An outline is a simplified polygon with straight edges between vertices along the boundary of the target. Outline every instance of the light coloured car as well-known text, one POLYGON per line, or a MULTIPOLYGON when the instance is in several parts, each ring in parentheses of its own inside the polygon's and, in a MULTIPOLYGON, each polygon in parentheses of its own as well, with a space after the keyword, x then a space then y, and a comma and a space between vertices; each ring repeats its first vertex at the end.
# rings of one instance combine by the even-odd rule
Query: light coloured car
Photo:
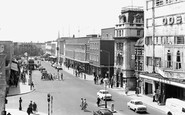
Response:
POLYGON ((128 108, 136 112, 147 112, 147 107, 143 104, 144 103, 140 100, 132 99, 134 100, 130 100, 127 104, 128 108))
POLYGON ((112 95, 107 91, 109 90, 100 90, 97 92, 97 96, 101 99, 106 100, 112 100, 112 95))

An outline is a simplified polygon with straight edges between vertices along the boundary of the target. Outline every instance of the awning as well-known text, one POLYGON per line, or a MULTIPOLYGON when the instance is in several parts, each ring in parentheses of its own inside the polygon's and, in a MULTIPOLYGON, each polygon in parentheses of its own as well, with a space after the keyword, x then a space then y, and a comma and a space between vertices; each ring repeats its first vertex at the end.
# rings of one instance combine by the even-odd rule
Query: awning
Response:
POLYGON ((180 87, 185 88, 185 80, 182 79, 172 78, 163 77, 163 76, 157 73, 148 73, 146 74, 140 74, 139 77, 152 80, 160 82, 167 84, 176 86, 180 87))
POLYGON ((12 62, 11 65, 11 69, 15 71, 18 71, 18 67, 17 63, 12 62))

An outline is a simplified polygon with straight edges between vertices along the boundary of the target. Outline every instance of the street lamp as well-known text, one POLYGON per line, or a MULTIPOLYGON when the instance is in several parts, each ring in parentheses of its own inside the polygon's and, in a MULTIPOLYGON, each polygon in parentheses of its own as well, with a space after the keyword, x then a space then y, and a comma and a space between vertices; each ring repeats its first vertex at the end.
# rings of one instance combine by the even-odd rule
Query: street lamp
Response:
MULTIPOLYGON (((104 88, 106 92, 106 88, 107 81, 110 81, 110 52, 105 50, 100 50, 102 53, 103 51, 108 54, 108 70, 109 74, 108 72, 108 78, 104 78, 104 88)), ((107 102, 106 97, 106 93, 105 94, 105 108, 107 108, 107 102)))

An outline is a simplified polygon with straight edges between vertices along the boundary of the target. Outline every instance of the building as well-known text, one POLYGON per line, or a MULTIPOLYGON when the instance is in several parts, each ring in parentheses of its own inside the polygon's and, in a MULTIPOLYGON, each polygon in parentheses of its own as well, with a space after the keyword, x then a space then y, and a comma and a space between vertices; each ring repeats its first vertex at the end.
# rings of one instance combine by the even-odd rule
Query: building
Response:
POLYGON ((11 71, 12 66, 11 68, 11 66, 13 54, 14 53, 13 50, 13 42, 11 41, 0 41, 0 93, 1 91, 0 98, 0 111, 2 115, 5 110, 5 99, 8 92, 9 87, 9 83, 11 71))
POLYGON ((144 33, 144 12, 142 7, 135 7, 131 6, 133 7, 123 7, 119 16, 119 22, 115 27, 115 34, 114 38, 115 42, 115 48, 114 61, 115 59, 114 66, 114 72, 116 84, 116 87, 122 87, 126 85, 129 89, 134 89, 136 84, 136 82, 135 84, 136 78, 134 74, 135 64, 135 53, 134 46, 136 42, 138 39, 143 37, 144 33))
POLYGON ((89 74, 90 73, 89 64, 88 58, 89 58, 88 54, 89 44, 89 39, 92 38, 97 38, 97 36, 93 36, 89 35, 85 37, 80 37, 68 39, 65 40, 65 65, 68 67, 70 67, 76 70, 76 73, 77 71, 79 75, 81 73, 85 73, 89 74))
POLYGON ((135 71, 136 81, 137 79, 136 84, 137 82, 136 87, 138 87, 141 91, 140 87, 141 89, 141 79, 140 81, 139 76, 143 71, 144 73, 144 38, 139 38, 141 39, 138 39, 134 47, 135 47, 135 71))
POLYGON ((90 68, 91 74, 93 73, 95 77, 104 78, 106 77, 110 79, 109 80, 112 78, 113 74, 114 58, 114 40, 102 40, 100 37, 95 39, 94 38, 89 40, 89 47, 90 51, 89 49, 90 55, 89 54, 90 58, 89 60, 90 64, 90 68))
POLYGON ((151 95, 155 90, 158 95, 161 95, 160 102, 163 103, 165 102, 166 98, 172 97, 184 100, 185 98, 185 61, 185 56, 184 58, 185 50, 185 12, 185 0, 146 0, 145 17, 145 28, 144 61, 144 68, 145 74, 141 74, 140 77, 142 80, 142 93, 147 95, 151 95))

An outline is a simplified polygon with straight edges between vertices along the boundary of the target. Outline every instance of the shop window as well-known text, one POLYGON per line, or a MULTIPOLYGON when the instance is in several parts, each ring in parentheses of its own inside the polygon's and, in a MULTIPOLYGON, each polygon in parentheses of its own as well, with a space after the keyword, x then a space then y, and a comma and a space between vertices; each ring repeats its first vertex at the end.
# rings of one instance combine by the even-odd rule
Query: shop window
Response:
POLYGON ((172 57, 171 59, 172 56, 170 50, 168 50, 167 55, 167 68, 171 68, 172 66, 172 57))
POLYGON ((181 69, 181 55, 179 50, 177 51, 176 60, 176 69, 181 69))

